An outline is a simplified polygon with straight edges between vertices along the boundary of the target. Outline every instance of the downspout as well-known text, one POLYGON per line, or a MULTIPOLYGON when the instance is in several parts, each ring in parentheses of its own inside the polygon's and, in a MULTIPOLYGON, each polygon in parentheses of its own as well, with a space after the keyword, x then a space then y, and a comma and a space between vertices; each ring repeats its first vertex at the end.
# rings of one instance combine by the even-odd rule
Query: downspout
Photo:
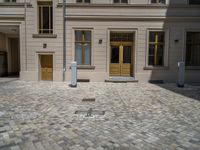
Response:
POLYGON ((66 0, 63 0, 63 83, 65 80, 66 66, 66 22, 65 18, 66 12, 66 0))
POLYGON ((24 5, 25 9, 25 69, 27 72, 27 0, 23 1, 25 2, 24 4, 25 6, 24 5))

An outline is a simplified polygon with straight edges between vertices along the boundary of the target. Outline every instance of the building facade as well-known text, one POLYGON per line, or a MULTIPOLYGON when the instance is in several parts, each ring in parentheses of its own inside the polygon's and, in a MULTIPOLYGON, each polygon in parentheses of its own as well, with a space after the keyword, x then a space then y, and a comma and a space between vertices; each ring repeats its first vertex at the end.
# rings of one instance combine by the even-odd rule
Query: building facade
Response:
POLYGON ((187 82, 200 82, 200 1, 196 0, 66 0, 66 12, 63 16, 63 0, 0 0, 0 76, 19 74, 21 80, 36 81, 64 81, 70 81, 71 77, 71 62, 75 60, 78 64, 78 79, 94 81, 102 81, 109 80, 110 77, 131 78, 140 82, 156 81, 173 82, 177 82, 178 69, 177 65, 179 61, 184 61, 186 65, 185 78, 187 82), (65 20, 65 26, 62 25, 65 20))

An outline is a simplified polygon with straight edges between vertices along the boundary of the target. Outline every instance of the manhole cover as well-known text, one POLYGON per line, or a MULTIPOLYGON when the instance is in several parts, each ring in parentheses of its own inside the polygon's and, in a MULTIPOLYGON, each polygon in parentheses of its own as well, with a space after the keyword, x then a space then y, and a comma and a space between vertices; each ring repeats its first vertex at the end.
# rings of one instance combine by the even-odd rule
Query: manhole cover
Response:
POLYGON ((105 111, 94 110, 91 108, 88 110, 81 110, 75 111, 75 114, 79 114, 87 116, 85 117, 99 116, 105 115, 105 111))
POLYGON ((12 115, 12 119, 23 120, 31 120, 39 118, 41 115, 40 113, 34 112, 22 112, 24 113, 16 114, 13 116, 12 115))
POLYGON ((6 112, 1 112, 0 110, 0 117, 2 117, 5 113, 6 112))

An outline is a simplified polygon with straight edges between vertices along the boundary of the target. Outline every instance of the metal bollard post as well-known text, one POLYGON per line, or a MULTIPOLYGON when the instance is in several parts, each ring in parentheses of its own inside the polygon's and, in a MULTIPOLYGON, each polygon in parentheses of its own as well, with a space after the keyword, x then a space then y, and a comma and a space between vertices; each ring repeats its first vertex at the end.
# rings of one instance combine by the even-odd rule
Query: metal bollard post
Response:
POLYGON ((77 87, 77 62, 72 62, 71 65, 71 87, 77 87))
POLYGON ((179 87, 184 87, 185 79, 185 63, 183 62, 178 62, 178 84, 177 82, 178 86, 179 87))

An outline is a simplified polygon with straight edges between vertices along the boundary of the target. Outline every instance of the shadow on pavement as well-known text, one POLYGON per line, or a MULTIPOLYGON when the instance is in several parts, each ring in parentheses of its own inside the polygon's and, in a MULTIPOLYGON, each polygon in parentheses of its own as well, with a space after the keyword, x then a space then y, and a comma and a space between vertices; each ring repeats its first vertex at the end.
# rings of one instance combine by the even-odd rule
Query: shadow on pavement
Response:
POLYGON ((158 86, 165 89, 178 94, 182 95, 186 97, 191 98, 195 100, 200 101, 200 82, 199 84, 195 83, 197 84, 186 84, 184 88, 180 88, 176 86, 178 85, 174 84, 155 84, 158 86))

